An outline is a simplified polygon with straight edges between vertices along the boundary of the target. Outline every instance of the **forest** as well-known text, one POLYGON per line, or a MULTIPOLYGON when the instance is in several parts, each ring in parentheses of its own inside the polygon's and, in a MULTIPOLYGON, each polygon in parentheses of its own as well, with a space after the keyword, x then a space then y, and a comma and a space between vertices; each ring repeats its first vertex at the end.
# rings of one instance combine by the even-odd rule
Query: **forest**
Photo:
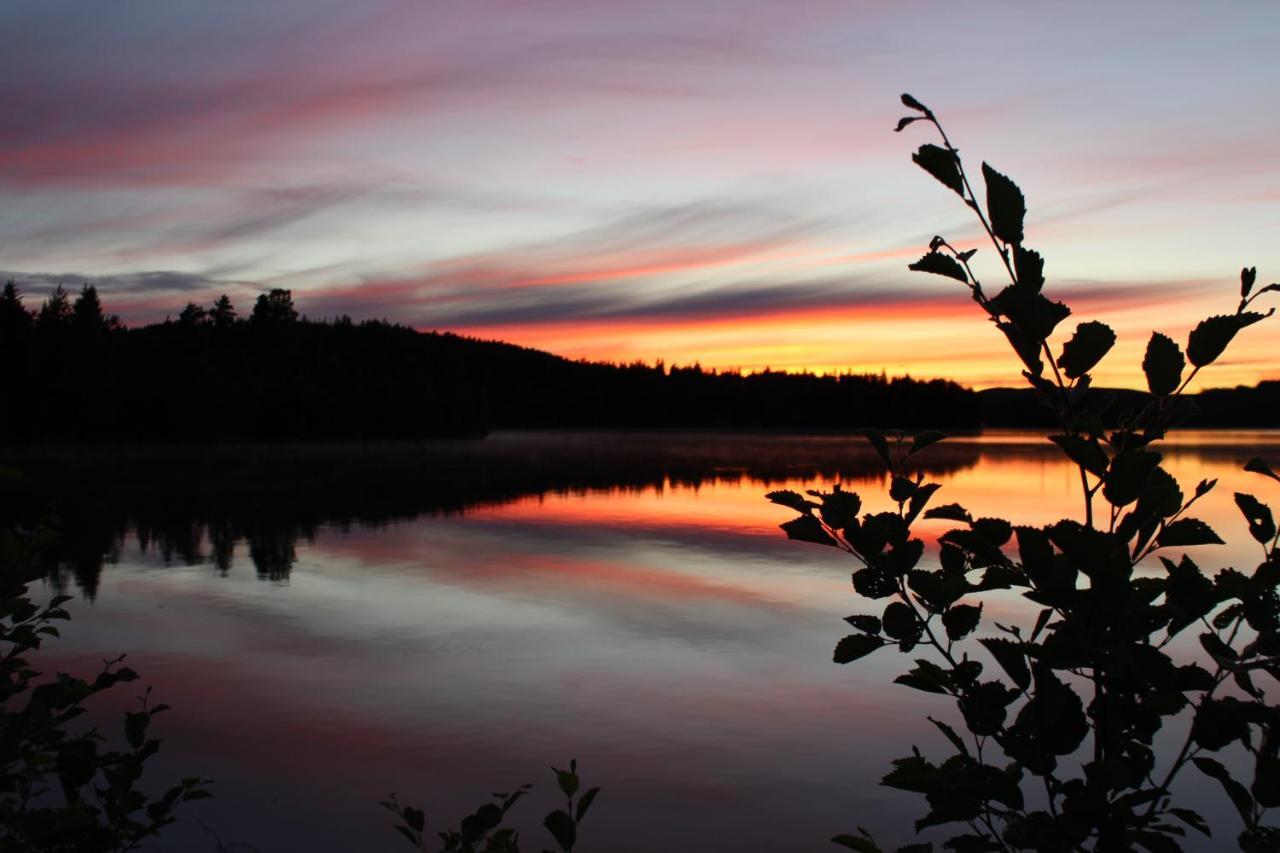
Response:
MULTIPOLYGON (((1024 391, 994 389, 979 393, 949 381, 848 372, 837 376, 767 371, 749 374, 680 366, 575 361, 533 349, 442 332, 423 332, 384 321, 312 320, 300 316, 287 289, 262 293, 245 317, 225 294, 208 308, 191 303, 166 322, 130 328, 106 312, 95 287, 86 283, 74 297, 60 286, 33 311, 25 306, 19 285, 9 281, 0 295, 0 355, 6 368, 8 409, 24 415, 0 421, 0 441, 11 445, 58 441, 163 442, 259 440, 355 440, 482 436, 495 429, 776 429, 843 430, 884 426, 975 429, 981 426, 1032 426, 1051 423, 1050 411, 1040 421, 1024 391)), ((1212 390, 1214 418, 1192 417, 1193 426, 1274 426, 1280 411, 1280 381, 1251 388, 1212 390)), ((1116 410, 1123 408, 1126 392, 1119 391, 1116 410)))

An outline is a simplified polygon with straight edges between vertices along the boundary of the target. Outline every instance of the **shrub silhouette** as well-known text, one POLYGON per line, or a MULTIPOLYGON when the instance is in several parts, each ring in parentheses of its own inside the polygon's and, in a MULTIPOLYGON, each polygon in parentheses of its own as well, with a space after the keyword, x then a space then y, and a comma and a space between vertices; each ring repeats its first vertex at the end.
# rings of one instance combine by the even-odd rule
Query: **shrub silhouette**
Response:
MULTIPOLYGON (((513 828, 501 826, 506 814, 516 802, 528 793, 533 786, 525 783, 511 793, 493 793, 494 802, 485 804, 461 821, 459 829, 437 832, 442 845, 437 848, 441 853, 521 853, 518 833, 513 828)), ((554 809, 545 816, 543 824, 561 852, 571 853, 577 842, 578 828, 601 789, 597 787, 589 789, 578 796, 581 786, 576 760, 571 760, 568 770, 552 767, 559 791, 566 799, 565 809, 554 809)), ((419 851, 432 851, 424 835, 426 831, 426 815, 421 809, 402 805, 393 793, 389 800, 380 803, 402 821, 393 827, 419 851)))
MULTIPOLYGON (((855 632, 838 642, 833 659, 848 664, 887 646, 931 652, 895 682, 954 701, 958 725, 931 718, 953 752, 940 762, 917 750, 895 761, 883 785, 924 795, 929 809, 915 827, 962 826, 943 846, 955 851, 1177 851, 1188 829, 1209 836, 1213 830, 1199 814, 1175 802, 1170 785, 1190 766, 1219 783, 1244 822, 1237 840, 1243 851, 1280 850, 1280 829, 1265 822, 1265 812, 1280 804, 1280 713, 1255 678, 1280 678, 1280 556, 1272 511, 1251 494, 1234 495, 1263 556, 1252 574, 1228 568, 1211 577, 1178 548, 1222 542, 1215 530, 1187 513, 1216 483, 1202 481, 1188 494, 1161 465, 1157 442, 1196 411, 1183 393, 1200 370, 1218 359, 1239 331, 1269 316, 1249 308, 1277 283, 1255 290, 1256 270, 1243 269, 1235 312, 1208 318, 1192 329, 1184 349, 1164 334, 1152 334, 1142 365, 1149 389, 1141 404, 1108 430, 1101 420, 1109 395, 1090 392, 1090 374, 1117 339, 1104 322, 1081 322, 1054 358, 1049 340, 1070 309, 1044 294, 1043 258, 1024 244, 1025 197, 1013 181, 983 162, 985 205, 979 201, 959 156, 932 111, 908 94, 901 100, 911 111, 896 130, 921 121, 935 128, 942 144, 922 144, 912 159, 962 199, 988 234, 1009 283, 991 295, 970 266, 976 250, 960 251, 938 236, 911 269, 956 279, 1008 341, 1024 367, 1022 375, 1059 426, 1052 440, 1078 469, 1084 518, 1038 527, 974 515, 955 503, 926 508, 940 487, 913 473, 917 454, 944 437, 936 431, 914 436, 870 430, 865 434, 890 475, 891 510, 861 514, 863 501, 852 492, 772 492, 768 498, 800 514, 781 526, 792 539, 840 548, 861 564, 851 577, 858 595, 887 604, 881 612, 847 617, 855 632), (1017 589, 1040 610, 1032 625, 983 624, 983 597, 993 590, 1017 589), (940 537, 936 569, 923 562, 924 542, 911 531, 921 518, 946 519, 959 525, 940 537), (1200 662, 1180 663, 1170 655, 1169 644, 1190 628, 1199 631, 1200 662), (1188 729, 1180 748, 1157 755, 1155 737, 1174 720, 1188 729), (1213 754, 1225 751, 1252 771, 1239 780, 1213 754), (1159 557, 1160 575, 1135 571, 1150 556, 1159 557)), ((864 829, 832 839, 849 850, 880 851, 870 833, 864 829)), ((1245 469, 1280 481, 1266 462, 1254 457, 1245 469)), ((900 851, 933 850, 926 842, 900 851)))
POLYGON ((207 797, 206 780, 190 776, 153 799, 139 788, 147 761, 158 751, 161 742, 147 735, 152 719, 168 707, 150 703, 150 688, 144 692, 137 710, 124 714, 124 748, 115 750, 95 727, 78 730, 73 721, 86 712, 85 704, 97 694, 139 678, 133 670, 120 665, 124 656, 106 662, 102 671, 89 681, 60 672, 49 680, 32 668, 26 657, 59 632, 53 623, 70 618, 63 606, 71 597, 58 595, 41 607, 27 596, 27 583, 40 575, 40 554, 50 543, 53 528, 46 524, 34 531, 0 528, 0 851, 62 853, 133 850, 173 821, 173 813, 184 802, 207 797))

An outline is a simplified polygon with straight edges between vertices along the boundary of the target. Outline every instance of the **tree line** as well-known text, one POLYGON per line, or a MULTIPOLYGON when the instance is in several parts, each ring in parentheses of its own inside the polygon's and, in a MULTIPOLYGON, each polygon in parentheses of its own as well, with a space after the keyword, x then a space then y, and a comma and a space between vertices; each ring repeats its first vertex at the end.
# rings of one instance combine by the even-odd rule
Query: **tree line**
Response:
POLYGON ((310 320, 300 316, 287 289, 260 294, 246 318, 225 294, 208 307, 190 303, 172 320, 130 329, 105 311, 95 286, 86 284, 74 299, 60 286, 34 311, 26 309, 18 286, 10 281, 0 296, 0 352, 9 375, 11 410, 23 413, 0 424, 0 440, 19 442, 54 440, 160 441, 407 438, 482 435, 494 428, 843 428, 914 423, 963 428, 979 425, 978 396, 954 382, 855 374, 824 376, 767 371, 749 375, 690 367, 577 361, 514 345, 413 329, 384 321, 310 320))

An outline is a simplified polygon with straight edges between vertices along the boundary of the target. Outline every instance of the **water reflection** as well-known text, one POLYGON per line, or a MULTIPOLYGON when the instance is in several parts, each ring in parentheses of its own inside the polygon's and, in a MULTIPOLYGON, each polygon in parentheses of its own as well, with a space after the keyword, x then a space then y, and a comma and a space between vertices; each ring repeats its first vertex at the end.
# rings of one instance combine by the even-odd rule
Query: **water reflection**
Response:
MULTIPOLYGON (((114 496, 84 492, 79 507, 67 506, 69 535, 61 578, 97 595, 94 606, 77 606, 58 664, 89 670, 107 651, 122 650, 175 711, 164 722, 166 768, 218 778, 217 797, 199 812, 228 841, 247 841, 264 850, 400 849, 375 802, 393 789, 428 805, 431 820, 452 821, 495 789, 544 778, 547 764, 574 756, 605 790, 585 830, 584 849, 627 851, 666 849, 823 850, 829 836, 862 822, 897 844, 919 808, 914 798, 874 786, 890 760, 914 742, 927 749, 938 738, 923 716, 941 710, 928 696, 890 684, 904 660, 887 652, 845 669, 829 662, 845 614, 872 609, 852 597, 848 564, 832 550, 785 541, 776 526, 790 515, 762 500, 765 490, 850 484, 877 507, 883 481, 858 440, 684 436, 668 445, 649 437, 502 436, 486 449, 468 446, 370 481, 343 472, 339 486, 218 491, 143 488, 114 496)), ((1046 522, 1079 511, 1074 475, 1040 436, 1009 433, 953 441, 930 453, 930 474, 945 484, 939 500, 960 502, 979 514, 1046 522)), ((1167 447, 1169 469, 1188 487, 1203 478, 1222 478, 1219 490, 1196 508, 1232 545, 1202 550, 1208 565, 1250 565, 1256 557, 1229 494, 1262 488, 1238 468, 1250 455, 1280 451, 1276 434, 1192 434, 1167 447)), ((987 605, 1000 622, 1022 617, 1022 602, 1012 593, 987 605)), ((530 805, 516 822, 535 840, 540 809, 530 805)), ((173 838, 209 846, 190 826, 173 838)), ((931 521, 923 531, 936 537, 947 525, 931 521)))

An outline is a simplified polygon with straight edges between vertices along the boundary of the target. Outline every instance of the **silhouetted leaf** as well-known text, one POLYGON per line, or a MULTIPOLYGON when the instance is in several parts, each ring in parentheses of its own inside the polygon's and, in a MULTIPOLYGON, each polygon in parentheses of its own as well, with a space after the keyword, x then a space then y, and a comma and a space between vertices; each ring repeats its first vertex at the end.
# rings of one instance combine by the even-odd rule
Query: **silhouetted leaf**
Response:
POLYGON ((989 651, 1016 685, 1024 690, 1031 685, 1031 674, 1026 662, 1023 644, 1008 640, 993 638, 983 638, 978 641, 989 651))
POLYGON ((1256 280, 1256 267, 1241 269, 1241 295, 1242 299, 1248 297, 1256 280))
POLYGON ((1243 470, 1250 472, 1262 474, 1276 481, 1280 481, 1280 475, 1277 475, 1265 461, 1259 457, 1255 456, 1250 458, 1246 463, 1243 470))
POLYGON ((963 604, 953 606, 943 614, 942 621, 949 639, 953 641, 959 640, 976 629, 981 617, 982 604, 976 606, 963 604))
POLYGON ((943 519, 961 522, 968 523, 972 520, 970 514, 965 508, 958 504, 953 503, 939 506, 926 510, 923 517, 927 519, 943 519))
POLYGON ((562 851, 571 851, 576 841, 576 824, 572 816, 563 810, 558 809, 548 813, 544 819, 544 825, 551 834, 562 851))
POLYGON ((880 633, 882 625, 880 618, 873 615, 851 615, 844 618, 845 621, 855 628, 866 633, 875 635, 880 633))
POLYGON ((884 632, 894 639, 911 643, 918 639, 922 630, 918 617, 909 606, 901 602, 895 601, 888 605, 882 617, 884 632))
POLYGON ((820 496, 821 503, 820 512, 823 521, 832 528, 839 529, 849 526, 856 518, 861 506, 860 497, 855 493, 844 491, 837 484, 831 493, 820 496))
POLYGON ((1078 325, 1072 338, 1064 344, 1062 352, 1057 361, 1058 366, 1062 368, 1068 378, 1077 379, 1096 366, 1113 346, 1116 340, 1116 334, 1107 324, 1095 321, 1089 321, 1078 325))
POLYGON ((840 640, 835 648, 833 659, 835 663, 846 664, 856 660, 876 650, 887 643, 879 637, 866 634, 856 634, 847 636, 840 640))
POLYGON ((1150 338, 1142 365, 1150 392, 1158 396, 1165 396, 1172 393, 1179 387, 1185 362, 1182 352, 1172 339, 1155 331, 1150 338))
POLYGON ((1238 782, 1234 779, 1223 765, 1215 760, 1203 757, 1193 757, 1192 762, 1205 774, 1219 781, 1222 786, 1232 801, 1243 820, 1248 824, 1253 824, 1253 801, 1248 791, 1238 782))
POLYGON ((930 113, 929 109, 918 100, 908 93, 901 94, 901 103, 905 106, 923 113, 927 115, 930 113))
POLYGON ((580 822, 585 816, 594 800, 602 788, 594 787, 584 793, 578 802, 575 811, 575 821, 580 822))
POLYGON ((1036 342, 1037 351, 1040 343, 1048 338, 1060 322, 1070 315, 1070 309, 1062 303, 1051 300, 1042 294, 1017 286, 1010 285, 1002 290, 990 303, 991 307, 999 313, 1009 318, 1029 338, 1036 342))
POLYGON ((832 838, 830 842, 861 853, 883 853, 882 849, 868 836, 859 837, 847 834, 841 834, 832 838))
POLYGON ((905 519, 908 524, 912 524, 927 504, 932 495, 942 487, 938 483, 927 483, 918 487, 911 496, 905 519))
POLYGON ((1201 833, 1207 837, 1211 837, 1212 833, 1204 818, 1194 811, 1187 809, 1174 807, 1169 809, 1170 813, 1189 826, 1201 833))
POLYGON ((912 157, 913 161, 927 171, 945 185, 963 197, 964 189, 957 158, 953 153, 944 148, 931 144, 923 144, 912 157))
POLYGON ((962 738, 959 737, 954 728, 947 724, 932 717, 926 718, 937 727, 952 744, 960 754, 967 756, 970 755, 968 749, 962 738))
POLYGON ((1211 528, 1204 522, 1198 519, 1187 518, 1177 520, 1169 524, 1157 537, 1157 543, 1159 547, 1189 546, 1211 544, 1225 544, 1211 528))
POLYGON ((1019 286, 1028 292, 1038 293, 1044 285, 1044 259, 1038 252, 1018 246, 1014 250, 1013 255, 1015 272, 1019 286))
POLYGON ((927 430, 919 433, 914 436, 907 455, 910 456, 915 454, 934 444, 943 440, 947 437, 945 433, 935 430, 927 430))
POLYGON ((996 326, 1006 337, 1016 353, 1028 369, 1027 378, 1038 377, 1042 374, 1044 367, 1040 357, 1040 343, 1030 338, 1017 326, 1009 322, 999 321, 996 326))
POLYGON ((1105 478, 1103 490, 1104 497, 1114 506, 1123 507, 1137 500, 1146 484, 1147 478, 1158 465, 1162 456, 1154 451, 1137 450, 1123 451, 1113 458, 1105 478))
POLYGON ((932 251, 923 256, 917 261, 909 265, 909 270, 927 272, 952 278, 967 284, 969 279, 962 265, 950 255, 936 251, 932 251))
POLYGON ((1276 526, 1269 507, 1261 503, 1252 495, 1241 493, 1235 493, 1234 500, 1249 524, 1251 534, 1256 541, 1265 544, 1269 544, 1276 534, 1276 526))
POLYGON ((890 487, 890 496, 895 502, 902 503, 906 502, 915 492, 918 486, 917 482, 905 477, 895 476, 892 480, 890 487))
POLYGON ((1193 366, 1202 367, 1212 363, 1222 354, 1237 332, 1246 326, 1263 319, 1265 315, 1254 312, 1245 312, 1241 314, 1214 316, 1200 322, 1190 334, 1187 347, 1187 358, 1193 366))
POLYGON ((581 783, 575 772, 558 769, 553 767, 552 769, 556 776, 558 786, 563 794, 571 798, 577 791, 581 783))
POLYGON ((892 471, 893 465, 889 448, 887 441, 883 432, 876 430, 869 429, 862 431, 862 434, 869 442, 877 454, 882 460, 888 470, 892 471))
POLYGON ((873 566, 854 572, 852 576, 853 586, 859 594, 869 598, 876 599, 884 598, 896 593, 898 589, 895 576, 881 567, 873 566))
POLYGON ((1052 435, 1048 438, 1058 445, 1072 461, 1081 466, 1087 471, 1099 477, 1105 477, 1110 461, 1097 439, 1083 437, 1075 435, 1052 435))
POLYGON ((811 513, 814 504, 796 492, 787 490, 767 492, 766 499, 776 504, 782 505, 807 515, 811 513))
POLYGON ((815 518, 806 515, 780 525, 781 529, 785 531, 788 537, 795 540, 803 541, 835 547, 839 547, 837 542, 824 530, 820 522, 815 518))
POLYGON ((918 116, 908 116, 900 119, 895 127, 895 132, 900 132, 912 123, 922 118, 918 116))
POLYGON ((1004 724, 1007 714, 1006 707, 1020 695, 999 681, 990 681, 977 684, 967 691, 959 704, 967 726, 972 733, 979 736, 995 736, 1004 724))
POLYGON ((1011 179, 995 170, 984 162, 981 167, 987 189, 987 207, 992 230, 998 238, 1007 243, 1016 245, 1024 241, 1023 226, 1026 212, 1025 199, 1019 187, 1011 179))

